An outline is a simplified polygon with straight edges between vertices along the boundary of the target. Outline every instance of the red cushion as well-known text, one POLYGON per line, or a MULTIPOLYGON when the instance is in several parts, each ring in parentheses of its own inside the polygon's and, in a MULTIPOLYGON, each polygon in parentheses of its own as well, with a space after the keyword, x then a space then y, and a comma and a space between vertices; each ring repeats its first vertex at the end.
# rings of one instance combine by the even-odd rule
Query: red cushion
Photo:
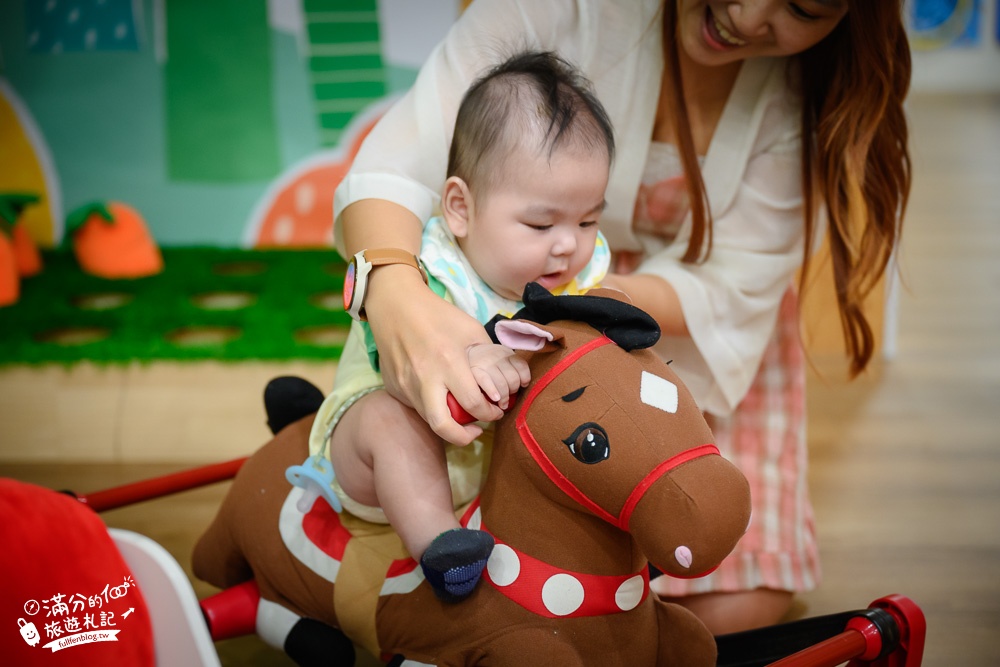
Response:
POLYGON ((6 665, 155 665, 153 639, 146 604, 129 570, 99 516, 70 496, 11 479, 0 478, 0 588, 0 624, 7 629, 0 633, 0 652, 6 665))

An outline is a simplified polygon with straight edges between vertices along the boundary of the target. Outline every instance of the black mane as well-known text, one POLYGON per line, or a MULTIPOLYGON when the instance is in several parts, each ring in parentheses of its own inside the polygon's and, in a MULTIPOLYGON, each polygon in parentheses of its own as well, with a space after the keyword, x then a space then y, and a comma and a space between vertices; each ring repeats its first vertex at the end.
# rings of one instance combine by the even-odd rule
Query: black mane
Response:
MULTIPOLYGON (((525 288, 523 296, 524 307, 514 314, 511 319, 525 319, 543 325, 559 320, 568 320, 586 323, 601 332, 626 351, 651 347, 660 338, 660 328, 654 319, 644 311, 631 304, 613 298, 589 295, 566 295, 556 296, 537 283, 528 283, 525 288)), ((508 319, 498 314, 486 325, 489 335, 496 343, 495 325, 498 320, 508 319)))

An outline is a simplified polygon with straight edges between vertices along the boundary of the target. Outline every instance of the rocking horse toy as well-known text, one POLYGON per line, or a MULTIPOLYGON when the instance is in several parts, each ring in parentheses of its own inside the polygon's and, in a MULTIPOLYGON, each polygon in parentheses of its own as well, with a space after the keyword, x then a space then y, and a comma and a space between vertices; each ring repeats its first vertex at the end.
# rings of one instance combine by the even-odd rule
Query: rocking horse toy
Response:
MULTIPOLYGON (((698 576, 715 569, 744 533, 749 519, 749 490, 741 472, 719 454, 703 416, 676 374, 650 349, 660 334, 651 317, 607 289, 580 296, 553 296, 537 285, 527 286, 524 308, 511 319, 497 318, 490 326, 493 338, 526 356, 533 379, 496 427, 489 470, 480 497, 461 512, 463 525, 488 531, 497 541, 482 580, 469 598, 455 605, 440 601, 390 529, 334 512, 320 496, 304 513, 296 506, 304 491, 286 481, 286 469, 305 460, 310 417, 287 426, 243 464, 217 516, 195 548, 193 563, 197 577, 223 589, 218 600, 236 600, 245 623, 279 648, 295 633, 315 636, 325 664, 354 664, 351 644, 323 643, 340 632, 380 656, 402 655, 414 662, 436 665, 715 665, 716 641, 698 619, 681 607, 663 602, 649 592, 648 562, 669 576, 698 576)), ((203 604, 210 625, 241 613, 213 616, 212 604, 203 604)))

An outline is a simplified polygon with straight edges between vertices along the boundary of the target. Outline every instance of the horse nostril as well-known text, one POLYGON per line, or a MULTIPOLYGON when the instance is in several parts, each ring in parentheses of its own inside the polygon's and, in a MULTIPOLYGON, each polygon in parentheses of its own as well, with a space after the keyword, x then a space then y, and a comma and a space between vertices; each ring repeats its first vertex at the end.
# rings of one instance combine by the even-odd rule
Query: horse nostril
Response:
POLYGON ((685 546, 678 546, 675 550, 674 554, 675 558, 680 565, 685 568, 690 568, 693 561, 693 557, 689 548, 685 546))

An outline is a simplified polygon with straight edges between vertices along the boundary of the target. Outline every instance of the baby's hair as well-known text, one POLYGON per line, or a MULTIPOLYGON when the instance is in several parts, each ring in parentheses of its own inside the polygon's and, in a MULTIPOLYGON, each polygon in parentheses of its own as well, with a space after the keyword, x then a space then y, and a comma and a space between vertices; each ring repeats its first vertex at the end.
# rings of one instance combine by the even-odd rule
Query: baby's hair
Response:
POLYGON ((564 146, 586 151, 605 150, 610 164, 614 156, 614 139, 612 126, 605 110, 591 89, 591 84, 569 63, 551 52, 526 51, 510 57, 474 82, 464 96, 458 112, 449 158, 447 175, 460 177, 474 190, 482 187, 484 192, 499 184, 508 172, 506 161, 520 149, 546 151, 549 158, 557 148, 564 146))

